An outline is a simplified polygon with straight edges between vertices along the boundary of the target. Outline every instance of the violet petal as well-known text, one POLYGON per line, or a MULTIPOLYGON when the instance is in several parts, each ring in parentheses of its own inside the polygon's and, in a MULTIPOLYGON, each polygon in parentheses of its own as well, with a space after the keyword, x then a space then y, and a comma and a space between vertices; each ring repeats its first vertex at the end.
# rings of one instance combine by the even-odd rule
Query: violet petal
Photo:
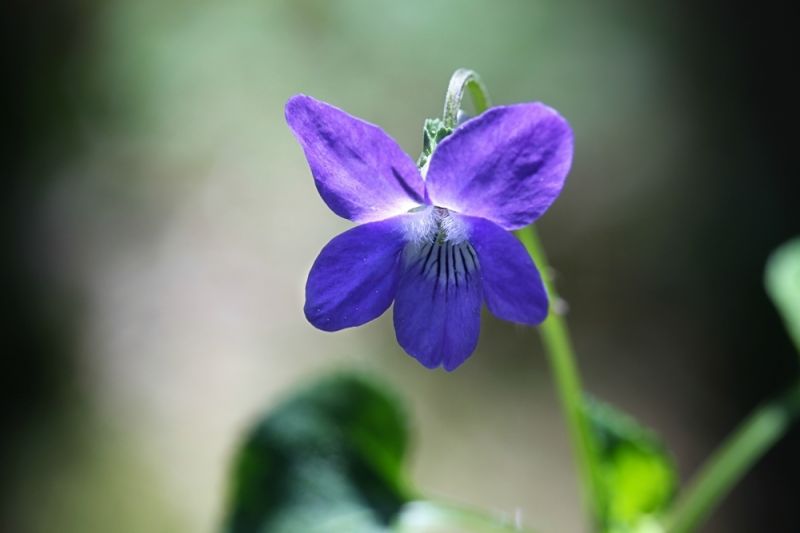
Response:
POLYGON ((356 222, 366 222, 384 219, 399 214, 424 203, 424 184, 414 161, 380 128, 350 115, 335 107, 305 95, 296 95, 287 102, 285 110, 286 119, 303 149, 319 192, 325 202, 336 214, 356 222))
POLYGON ((540 103, 525 103, 515 105, 494 107, 463 124, 439 144, 432 157, 426 180, 427 192, 433 204, 464 214, 486 218, 506 229, 518 229, 536 220, 552 203, 561 191, 572 161, 573 147, 573 134, 567 122, 554 110, 540 103))
POLYGON ((493 222, 484 219, 461 216, 470 225, 470 242, 477 253, 480 269, 484 299, 490 312, 501 319, 525 325, 535 325, 540 323, 546 318, 548 310, 548 298, 538 270, 522 244, 516 237, 493 222))
POLYGON ((360 225, 337 236, 324 247, 311 268, 306 286, 305 316, 314 326, 325 331, 334 331, 363 324, 380 316, 391 304, 396 292, 399 277, 400 255, 405 244, 402 216, 360 225))
POLYGON ((464 362, 474 350, 477 344, 480 330, 481 292, 481 279, 474 260, 475 252, 468 244, 454 245, 450 242, 439 243, 433 242, 412 252, 410 247, 404 252, 403 270, 398 287, 394 309, 394 324, 398 342, 407 352, 428 368, 442 366, 448 371, 452 371, 464 362))

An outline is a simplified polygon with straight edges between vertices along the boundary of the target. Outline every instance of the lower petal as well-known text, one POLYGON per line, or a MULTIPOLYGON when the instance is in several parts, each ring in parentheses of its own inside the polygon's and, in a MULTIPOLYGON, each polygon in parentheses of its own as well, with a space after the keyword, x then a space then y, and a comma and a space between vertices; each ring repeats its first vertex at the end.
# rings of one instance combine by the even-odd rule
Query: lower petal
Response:
POLYGON ((402 216, 380 221, 363 224, 338 235, 323 248, 311 269, 306 286, 306 302, 304 310, 307 318, 315 327, 327 331, 334 331, 363 324, 376 318, 388 309, 395 295, 399 278, 400 254, 405 244, 402 216))
POLYGON ((516 237, 493 222, 481 218, 461 216, 469 226, 470 241, 477 253, 481 275, 483 295, 489 310, 500 319, 527 325, 535 325, 540 323, 546 318, 548 310, 548 298, 538 270, 524 247, 516 237))
POLYGON ((394 323, 398 342, 407 352, 428 368, 442 366, 448 371, 452 371, 463 363, 473 352, 477 344, 480 329, 481 293, 481 281, 475 258, 475 252, 467 242, 456 244, 449 242, 439 243, 434 241, 423 245, 409 244, 403 258, 403 271, 398 286, 394 310, 394 323))

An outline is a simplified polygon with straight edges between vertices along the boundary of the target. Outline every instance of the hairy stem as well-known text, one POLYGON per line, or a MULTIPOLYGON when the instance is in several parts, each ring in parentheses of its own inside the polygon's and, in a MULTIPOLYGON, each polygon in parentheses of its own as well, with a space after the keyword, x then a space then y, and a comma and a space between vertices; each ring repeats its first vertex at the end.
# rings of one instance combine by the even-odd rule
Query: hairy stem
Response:
POLYGON ((800 414, 800 380, 791 389, 778 398, 757 408, 720 446, 695 476, 665 519, 665 530, 669 533, 684 533, 692 531, 701 524, 744 475, 782 436, 800 414))
POLYGON ((550 309, 548 316, 539 328, 546 353, 553 371, 560 400, 565 416, 580 481, 582 501, 593 528, 597 528, 603 507, 603 494, 597 477, 595 443, 590 431, 590 426, 583 407, 584 395, 573 349, 565 319, 557 310, 558 295, 555 290, 546 256, 535 229, 532 225, 515 232, 539 269, 549 297, 550 309))

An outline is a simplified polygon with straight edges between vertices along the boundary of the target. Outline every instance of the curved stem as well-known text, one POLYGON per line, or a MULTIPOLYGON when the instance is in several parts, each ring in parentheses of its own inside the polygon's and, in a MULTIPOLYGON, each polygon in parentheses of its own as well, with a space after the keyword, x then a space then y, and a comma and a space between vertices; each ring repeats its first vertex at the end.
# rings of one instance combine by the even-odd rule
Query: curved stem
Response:
POLYGON ((443 114, 443 121, 446 127, 453 129, 457 126, 458 120, 458 113, 461 108, 465 89, 468 89, 471 97, 477 114, 481 113, 491 106, 488 91, 483 83, 477 73, 471 70, 462 68, 455 71, 450 80, 446 95, 443 114))
POLYGON ((599 523, 603 507, 603 494, 597 475, 595 445, 583 405, 584 401, 580 378, 565 319, 559 312, 555 304, 559 299, 554 287, 550 273, 550 268, 535 229, 532 225, 515 232, 539 269, 549 297, 550 309, 548 316, 539 328, 547 355, 553 371, 560 400, 564 411, 580 481, 582 502, 592 522, 591 526, 596 529, 599 523))
POLYGON ((779 440, 790 426, 794 419, 800 416, 800 380, 787 392, 778 398, 757 408, 727 439, 707 461, 686 489, 664 521, 665 529, 668 533, 682 533, 693 531, 714 509, 721 500, 756 462, 779 440))
MULTIPOLYGON (((566 418, 580 480, 582 500, 593 527, 597 527, 603 507, 601 490, 595 466, 594 442, 583 406, 584 398, 572 347, 565 321, 552 305, 558 298, 549 274, 549 269, 544 252, 533 226, 529 226, 516 233, 540 270, 550 299, 551 309, 547 319, 540 325, 540 330, 549 361, 554 373, 559 396, 566 418)), ((458 69, 451 78, 446 95, 443 120, 446 127, 455 128, 465 89, 469 89, 477 114, 485 111, 490 105, 489 94, 476 72, 466 69, 458 69)))

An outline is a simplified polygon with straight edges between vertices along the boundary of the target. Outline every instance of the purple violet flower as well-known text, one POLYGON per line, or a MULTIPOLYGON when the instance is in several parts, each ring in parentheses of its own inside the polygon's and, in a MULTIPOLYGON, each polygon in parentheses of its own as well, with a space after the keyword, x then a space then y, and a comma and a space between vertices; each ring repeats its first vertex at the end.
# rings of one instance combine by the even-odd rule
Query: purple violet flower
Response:
POLYGON ((572 161, 573 137, 569 125, 556 111, 538 102, 494 107, 459 126, 438 145, 427 163, 421 170, 383 130, 330 105, 302 94, 288 100, 284 114, 303 149, 321 197, 335 213, 359 225, 335 237, 324 247, 311 268, 306 286, 305 316, 320 330, 331 331, 362 325, 382 315, 394 301, 394 324, 398 343, 425 367, 454 370, 470 356, 478 342, 482 302, 496 317, 520 324, 535 325, 545 320, 549 302, 538 271, 522 244, 508 231, 524 227, 540 217, 560 193, 572 161))

